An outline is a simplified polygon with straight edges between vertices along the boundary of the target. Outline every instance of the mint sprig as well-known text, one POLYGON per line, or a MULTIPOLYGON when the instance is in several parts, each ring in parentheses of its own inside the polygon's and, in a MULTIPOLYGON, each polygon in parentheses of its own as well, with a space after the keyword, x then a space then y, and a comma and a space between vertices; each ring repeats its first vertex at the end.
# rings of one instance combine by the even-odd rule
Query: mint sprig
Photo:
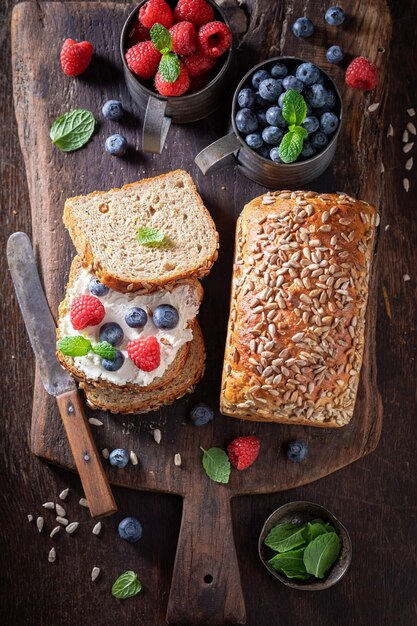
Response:
POLYGON ((151 40, 156 49, 162 54, 158 69, 159 73, 163 79, 170 83, 174 83, 179 76, 181 70, 178 55, 171 51, 173 44, 171 35, 168 30, 162 25, 156 22, 150 30, 151 40))
POLYGON ((201 447, 200 447, 203 453, 202 462, 205 471, 210 479, 216 482, 225 484, 229 482, 231 467, 228 457, 225 451, 219 448, 214 447, 207 450, 201 447))
POLYGON ((95 120, 93 114, 89 111, 85 109, 75 109, 65 113, 53 122, 51 126, 49 135, 52 143, 58 147, 61 151, 66 152, 77 150, 87 143, 93 134, 95 126, 95 120))
POLYGON ((165 241, 165 237, 163 232, 156 228, 150 227, 140 227, 137 233, 137 239, 138 243, 147 247, 158 247, 162 245, 165 241))
POLYGON ((125 599, 136 595, 142 590, 142 585, 135 572, 131 571, 126 571, 117 578, 113 584, 111 592, 113 596, 118 599, 125 599))
POLYGON ((89 340, 79 334, 75 336, 64 336, 58 343, 58 349, 66 356, 77 357, 86 356, 89 352, 93 352, 99 355, 99 356, 108 360, 113 360, 115 355, 115 348, 108 342, 104 341, 100 342, 93 346, 89 340))
POLYGON ((303 147, 303 141, 308 135, 307 131, 301 125, 305 120, 307 112, 307 108, 306 103, 302 95, 296 91, 290 89, 285 94, 283 99, 282 116, 288 124, 288 131, 284 136, 279 147, 279 156, 284 163, 291 163, 295 161, 301 152, 303 147))

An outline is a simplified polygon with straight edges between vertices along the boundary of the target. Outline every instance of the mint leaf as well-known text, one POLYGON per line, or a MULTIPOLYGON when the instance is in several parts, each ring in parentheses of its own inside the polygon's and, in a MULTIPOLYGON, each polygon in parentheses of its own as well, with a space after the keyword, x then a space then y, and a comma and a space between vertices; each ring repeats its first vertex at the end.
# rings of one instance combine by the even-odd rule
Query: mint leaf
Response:
POLYGON ((138 231, 137 236, 137 240, 139 244, 149 247, 157 247, 164 243, 165 238, 163 233, 158 229, 150 227, 141 227, 138 231))
POLYGON ((306 129, 300 126, 294 124, 289 126, 289 131, 295 133, 301 137, 303 139, 305 139, 308 135, 308 133, 306 129))
POLYGON ((284 136, 280 144, 279 149, 279 155, 281 159, 284 163, 290 163, 296 160, 302 150, 303 146, 303 138, 297 132, 293 132, 289 131, 284 136))
POLYGON ((317 578, 323 578, 327 572, 334 563, 339 555, 341 548, 341 544, 340 539, 336 533, 332 532, 330 533, 322 534, 309 543, 305 550, 303 559, 307 572, 314 575, 317 578))
POLYGON ((307 105, 302 95, 297 91, 289 89, 285 94, 283 98, 282 115, 289 125, 291 124, 300 125, 304 122, 307 112, 307 105))
POLYGON ((113 360, 115 355, 115 349, 112 344, 106 341, 101 341, 92 347, 93 352, 97 354, 101 357, 108 360, 113 360))
POLYGON ((138 578, 136 573, 132 571, 126 571, 117 578, 113 584, 111 592, 114 597, 120 599, 125 599, 136 595, 142 590, 142 585, 138 578))
POLYGON ((172 50, 172 38, 169 30, 159 23, 155 23, 150 30, 151 40, 157 50, 164 54, 165 54, 172 50))
POLYGON ((323 534, 326 534, 328 531, 326 527, 323 522, 317 522, 319 521, 310 523, 310 521, 307 525, 306 537, 308 542, 310 542, 313 540, 317 537, 323 534))
POLYGON ((297 578, 306 580, 310 578, 310 576, 305 567, 303 557, 305 548, 294 550, 281 554, 276 555, 267 562, 278 571, 284 573, 289 578, 297 578))
POLYGON ((213 481, 225 484, 229 482, 231 467, 228 457, 225 451, 219 448, 213 447, 206 451, 201 447, 203 454, 202 463, 208 477, 213 481))
POLYGON ((288 523, 281 523, 271 529, 264 541, 265 545, 278 552, 287 552, 305 543, 306 543, 306 533, 307 523, 299 526, 288 523))
POLYGON ((172 52, 168 52, 163 55, 160 61, 158 71, 163 79, 170 83, 174 83, 179 76, 180 72, 180 64, 178 56, 172 52))
POLYGON ((76 357, 77 356, 86 356, 91 349, 91 344, 89 340, 84 337, 80 335, 75 336, 66 336, 61 339, 58 343, 58 349, 66 356, 76 357))
POLYGON ((54 121, 50 129, 50 138, 55 145, 62 151, 67 152, 73 151, 78 149, 88 142, 94 132, 95 120, 91 112, 85 109, 75 109, 63 114, 63 115, 54 121))

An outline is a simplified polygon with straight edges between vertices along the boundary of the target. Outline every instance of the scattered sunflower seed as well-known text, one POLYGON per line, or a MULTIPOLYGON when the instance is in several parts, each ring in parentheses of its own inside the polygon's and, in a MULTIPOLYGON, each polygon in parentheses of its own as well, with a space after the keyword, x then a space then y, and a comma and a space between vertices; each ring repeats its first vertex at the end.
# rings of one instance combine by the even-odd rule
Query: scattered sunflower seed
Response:
POLYGON ((94 582, 96 580, 100 573, 100 568, 96 567, 93 567, 91 574, 91 580, 94 582))
POLYGON ((402 149, 404 153, 407 153, 411 151, 414 145, 414 142, 409 142, 404 145, 402 149))
POLYGON ((69 491, 69 488, 65 488, 59 495, 59 497, 61 500, 65 500, 68 495, 69 491))
POLYGON ((380 172, 381 174, 385 172, 385 168, 383 163, 381 162, 380 168, 380 172))
POLYGON ((46 509, 53 510, 55 508, 55 504, 52 502, 44 502, 46 503, 42 504, 42 507, 46 509))
POLYGON ((378 212, 376 215, 376 219, 375 224, 377 228, 380 224, 380 215, 378 212))
POLYGON ((93 417, 88 419, 89 423, 96 426, 103 426, 103 422, 99 420, 96 418, 93 417))
POLYGON ((32 522, 34 518, 32 514, 28 514, 27 517, 28 521, 31 522, 32 522))
POLYGON ((109 450, 106 448, 104 448, 101 452, 103 457, 106 459, 110 458, 109 457, 109 450))
POLYGON ((389 231, 387 230, 391 227, 390 226, 388 223, 385 227, 385 231, 389 231))
POLYGON ((389 124, 387 132, 387 137, 392 137, 394 134, 394 130, 392 124, 389 124))
POLYGON ((409 171, 412 169, 413 165, 413 157, 411 157, 406 161, 405 165, 405 169, 409 171))
POLYGON ((89 508, 88 502, 85 498, 81 498, 79 501, 79 505, 80 505, 86 508, 89 508))
POLYGON ((408 107, 407 112, 410 117, 414 117, 416 113, 414 108, 409 108, 408 107))
POLYGON ((56 506, 55 507, 56 511, 59 516, 64 517, 66 516, 66 512, 64 508, 59 504, 58 503, 54 505, 56 506))
POLYGON ((55 562, 56 558, 56 551, 54 547, 52 547, 49 552, 48 555, 48 561, 51 563, 55 562))
POLYGON ((406 282, 410 281, 411 279, 410 275, 408 274, 404 274, 403 277, 403 281, 406 282))
POLYGON ((181 466, 181 461, 182 463, 181 456, 179 453, 176 453, 174 457, 174 462, 175 466, 181 466))
POLYGON ((50 538, 52 538, 61 530, 61 526, 57 526, 55 527, 54 527, 50 534, 50 538))
POLYGON ((138 465, 138 460, 137 456, 134 451, 130 451, 130 458, 132 465, 138 465))
POLYGON ((412 135, 416 135, 417 134, 417 130, 415 126, 412 122, 408 122, 410 123, 407 123, 407 129, 412 135))
POLYGON ((57 522, 62 525, 67 526, 69 522, 67 521, 69 520, 65 518, 60 516, 57 516, 56 519, 57 522))
POLYGON ((405 191, 408 192, 410 187, 409 180, 408 178, 404 178, 403 181, 403 186, 405 191))
POLYGON ((159 444, 161 441, 161 431, 158 429, 154 429, 153 432, 153 436, 156 443, 159 444))
POLYGON ((402 137, 402 139, 403 143, 407 143, 409 140, 409 135, 407 130, 404 130, 402 137))
POLYGON ((372 113, 373 112, 374 112, 379 108, 380 104, 379 101, 378 103, 374 103, 372 104, 368 107, 368 111, 372 113))
POLYGON ((102 526, 101 522, 97 522, 93 528, 91 533, 97 536, 100 534, 102 526))
POLYGON ((76 531, 79 525, 79 523, 77 522, 72 522, 68 526, 67 525, 65 529, 67 533, 71 534, 76 531))
POLYGON ((40 516, 39 516, 36 521, 38 531, 41 533, 44 525, 44 518, 40 516))

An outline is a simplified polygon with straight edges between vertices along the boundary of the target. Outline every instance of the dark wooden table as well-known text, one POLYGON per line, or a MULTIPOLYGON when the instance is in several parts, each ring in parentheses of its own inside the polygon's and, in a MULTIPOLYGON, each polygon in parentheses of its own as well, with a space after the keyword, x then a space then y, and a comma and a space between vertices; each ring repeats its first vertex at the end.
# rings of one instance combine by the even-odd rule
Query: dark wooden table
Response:
MULTIPOLYGON (((406 109, 417 105, 415 24, 417 19, 417 4, 411 0, 390 1, 393 31, 390 49, 384 52, 388 78, 384 112, 383 159, 385 173, 373 172, 380 182, 383 214, 380 242, 382 248, 378 300, 377 346, 378 381, 384 404, 383 436, 375 453, 318 482, 285 493, 236 499, 233 503, 234 532, 250 626, 307 624, 311 626, 388 625, 408 626, 417 622, 416 545, 417 511, 415 421, 417 413, 416 392, 417 373, 416 292, 417 230, 416 211, 417 189, 414 171, 409 172, 410 192, 405 195, 402 180, 404 176, 401 134, 408 120, 406 109), (354 548, 352 567, 344 580, 330 591, 314 594, 289 591, 267 574, 257 558, 257 538, 264 519, 281 504, 299 498, 324 504, 343 520, 350 532, 354 548), (394 139, 384 139, 389 122, 395 130, 394 139), (383 296, 384 290, 390 302, 390 316, 383 296), (410 274, 411 281, 403 282, 403 274, 410 274)), ((116 538, 116 521, 106 519, 101 537, 92 536, 87 511, 78 512, 81 524, 77 541, 61 543, 58 568, 46 560, 51 543, 28 522, 27 514, 42 514, 41 503, 55 498, 64 487, 69 487, 68 509, 75 512, 82 488, 76 476, 43 463, 28 451, 34 368, 33 359, 2 253, 0 260, 2 271, 1 307, 2 355, 0 534, 1 538, 0 566, 2 589, 0 620, 8 626, 77 626, 81 624, 159 626, 163 625, 181 513, 181 498, 115 489, 120 511, 138 516, 150 531, 135 550, 132 563, 132 549, 116 538), (129 568, 139 571, 156 572, 147 583, 148 590, 136 601, 119 603, 110 596, 110 583, 119 572, 129 568), (93 584, 88 580, 92 565, 100 566, 103 575, 93 584)), ((10 68, 9 16, 15 0, 4 0, 1 5, 0 142, 2 251, 8 235, 15 230, 31 231, 28 193, 13 111, 10 68)), ((247 2, 242 8, 249 18, 253 17, 255 2, 247 2)), ((293 2, 281 3, 290 11, 293 2)), ((348 159, 338 167, 349 167, 348 159)))

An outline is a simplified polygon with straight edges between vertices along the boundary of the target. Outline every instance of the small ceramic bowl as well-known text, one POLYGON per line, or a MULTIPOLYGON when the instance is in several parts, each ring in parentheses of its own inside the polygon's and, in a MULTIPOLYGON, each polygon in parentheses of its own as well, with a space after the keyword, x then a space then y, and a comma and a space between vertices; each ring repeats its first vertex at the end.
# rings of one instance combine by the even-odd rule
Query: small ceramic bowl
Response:
POLYGON ((258 550, 261 561, 269 572, 282 583, 289 587, 306 591, 318 591, 330 588, 342 578, 348 569, 351 562, 352 552, 352 544, 347 530, 335 516, 323 506, 306 501, 296 501, 284 505, 273 512, 266 521, 259 536, 258 550), (341 541, 341 551, 338 558, 324 578, 315 580, 314 582, 291 579, 280 573, 270 566, 268 561, 273 555, 273 551, 263 543, 271 528, 281 522, 298 524, 308 522, 319 517, 333 525, 341 541))

